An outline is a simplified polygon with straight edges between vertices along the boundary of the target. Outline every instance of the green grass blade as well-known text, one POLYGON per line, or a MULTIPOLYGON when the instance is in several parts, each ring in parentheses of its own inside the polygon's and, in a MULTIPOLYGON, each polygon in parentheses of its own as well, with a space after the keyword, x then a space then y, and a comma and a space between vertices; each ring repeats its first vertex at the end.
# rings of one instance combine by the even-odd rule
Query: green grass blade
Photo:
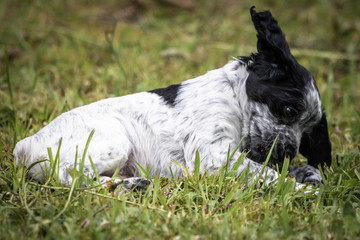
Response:
POLYGON ((45 183, 45 185, 48 185, 51 180, 51 169, 52 169, 54 164, 54 160, 52 150, 50 147, 48 148, 47 149, 49 160, 50 166, 48 170, 45 164, 46 169, 42 169, 43 172, 47 179, 45 183))
POLYGON ((60 150, 62 143, 62 138, 60 138, 59 141, 59 143, 57 151, 53 165, 51 168, 51 174, 50 176, 53 180, 55 177, 55 181, 58 181, 58 175, 60 160, 60 150))
POLYGON ((12 83, 10 78, 9 67, 9 61, 7 47, 5 47, 4 50, 5 69, 5 82, 6 82, 8 86, 8 90, 10 98, 11 107, 12 114, 11 112, 13 119, 12 118, 13 122, 12 121, 14 131, 13 132, 13 146, 15 146, 17 139, 18 133, 17 118, 15 108, 14 96, 12 83))
POLYGON ((54 221, 57 219, 65 212, 69 205, 72 198, 73 193, 75 189, 75 188, 78 178, 73 178, 72 181, 68 197, 64 207, 63 208, 63 209, 51 220, 54 221))
POLYGON ((83 173, 83 171, 85 163, 86 156, 88 149, 89 146, 92 138, 94 134, 95 130, 92 130, 90 133, 85 146, 82 156, 81 160, 79 164, 79 172, 82 173, 83 173))
POLYGON ((282 170, 279 178, 277 184, 275 193, 278 194, 282 188, 283 184, 284 185, 286 177, 288 173, 288 170, 287 172, 289 165, 290 161, 289 158, 285 158, 283 164, 282 170))
POLYGON ((175 187, 176 189, 177 187, 177 179, 173 173, 172 169, 170 166, 169 169, 171 174, 171 178, 175 187))
POLYGON ((149 180, 152 182, 152 181, 148 167, 147 165, 147 170, 145 170, 136 160, 135 162, 138 167, 139 167, 140 171, 143 175, 144 176, 149 180))
POLYGON ((188 169, 184 166, 178 162, 174 160, 173 162, 181 168, 184 176, 189 177, 190 177, 190 175, 188 169))
POLYGON ((256 186, 259 181, 262 177, 269 160, 271 156, 273 150, 275 146, 276 142, 278 138, 278 134, 274 141, 269 152, 261 170, 258 178, 255 181, 254 180, 252 185, 255 186, 256 186))
POLYGON ((6 81, 8 86, 10 99, 12 104, 14 103, 14 97, 12 84, 10 80, 9 68, 9 64, 8 53, 6 46, 4 49, 5 71, 5 81, 6 81))
POLYGON ((158 178, 155 178, 153 181, 153 197, 152 202, 154 205, 157 201, 160 187, 160 182, 158 178))
POLYGON ((243 163, 246 157, 246 153, 241 153, 240 155, 231 168, 227 175, 227 177, 235 177, 239 168, 243 163))
POLYGON ((217 186, 217 190, 215 198, 215 202, 216 200, 217 202, 220 197, 222 188, 223 188, 223 186, 226 174, 226 167, 222 167, 220 170, 219 180, 217 186))
POLYGON ((89 158, 89 160, 94 173, 97 180, 100 185, 101 183, 101 182, 95 166, 90 155, 88 156, 89 158))
MULTIPOLYGON (((80 175, 78 171, 77 172, 78 160, 78 145, 76 145, 76 149, 74 162, 73 169, 66 169, 70 175, 71 175, 72 179, 78 178, 80 175)), ((78 186, 77 184, 76 188, 80 188, 81 187, 78 182, 78 186)))
POLYGON ((92 130, 90 133, 85 146, 80 163, 79 164, 79 171, 80 175, 81 175, 79 180, 79 184, 82 184, 85 179, 86 179, 83 173, 84 169, 85 162, 88 149, 92 138, 94 134, 95 130, 92 130))
POLYGON ((200 176, 200 158, 199 153, 200 152, 196 151, 195 162, 195 168, 194 173, 195 179, 198 183, 199 182, 200 176))
POLYGON ((120 171, 120 167, 118 166, 115 170, 112 176, 112 179, 115 179, 118 175, 120 171))
POLYGON ((230 153, 229 159, 232 159, 233 157, 240 147, 244 139, 247 135, 244 135, 240 140, 239 142, 231 154, 230 153))

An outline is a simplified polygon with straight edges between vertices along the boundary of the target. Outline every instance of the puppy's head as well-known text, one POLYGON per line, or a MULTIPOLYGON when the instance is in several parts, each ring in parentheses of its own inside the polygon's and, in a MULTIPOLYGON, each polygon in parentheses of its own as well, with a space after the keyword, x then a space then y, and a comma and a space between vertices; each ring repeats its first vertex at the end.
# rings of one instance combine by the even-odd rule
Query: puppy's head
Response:
POLYGON ((243 144, 243 148, 249 151, 249 157, 258 162, 264 162, 276 137, 278 138, 269 161, 270 165, 277 165, 281 166, 285 157, 294 158, 299 152, 307 157, 310 165, 316 166, 331 163, 331 146, 328 135, 326 118, 323 112, 319 93, 314 80, 310 73, 298 63, 292 54, 281 30, 269 11, 257 13, 252 6, 250 12, 257 34, 258 40, 257 45, 258 53, 248 57, 241 57, 242 61, 246 61, 249 75, 246 81, 246 91, 249 101, 248 135, 243 144))

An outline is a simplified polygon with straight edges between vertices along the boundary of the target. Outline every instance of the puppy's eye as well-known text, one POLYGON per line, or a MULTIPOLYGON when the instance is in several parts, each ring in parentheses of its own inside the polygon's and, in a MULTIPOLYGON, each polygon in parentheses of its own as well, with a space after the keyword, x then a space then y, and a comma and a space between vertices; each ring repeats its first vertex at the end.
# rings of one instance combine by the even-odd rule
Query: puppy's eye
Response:
POLYGON ((306 173, 305 173, 304 177, 306 178, 312 176, 314 174, 312 172, 308 172, 306 173))
POLYGON ((284 109, 284 116, 288 118, 290 118, 296 116, 298 112, 293 108, 288 106, 285 106, 284 109))

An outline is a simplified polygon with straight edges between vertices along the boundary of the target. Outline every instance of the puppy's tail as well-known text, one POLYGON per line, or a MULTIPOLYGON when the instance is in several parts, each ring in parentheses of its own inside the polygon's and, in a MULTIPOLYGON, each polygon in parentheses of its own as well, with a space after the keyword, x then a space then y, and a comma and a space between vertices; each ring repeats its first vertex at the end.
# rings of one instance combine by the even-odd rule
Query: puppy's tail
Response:
POLYGON ((36 180, 40 181, 43 177, 42 171, 48 167, 48 161, 40 161, 43 160, 48 160, 48 156, 47 153, 40 149, 40 144, 33 141, 37 139, 34 139, 33 137, 29 137, 24 139, 17 143, 13 151, 13 154, 16 159, 16 166, 25 166, 29 170, 28 174, 36 180))
POLYGON ((16 159, 16 163, 19 167, 20 164, 25 165, 26 165, 26 162, 30 159, 31 147, 31 140, 28 138, 26 138, 17 143, 13 151, 13 154, 16 159))

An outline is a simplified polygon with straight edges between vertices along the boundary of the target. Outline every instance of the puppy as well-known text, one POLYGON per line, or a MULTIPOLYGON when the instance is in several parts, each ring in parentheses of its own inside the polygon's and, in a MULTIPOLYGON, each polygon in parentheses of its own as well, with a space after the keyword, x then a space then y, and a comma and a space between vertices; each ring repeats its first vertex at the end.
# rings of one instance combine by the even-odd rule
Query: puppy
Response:
MULTIPOLYGON (((231 168, 244 151, 248 153, 237 171, 237 177, 249 167, 249 173, 261 178, 266 175, 265 184, 274 181, 278 176, 275 166, 281 166, 285 157, 292 159, 299 153, 308 158, 308 166, 291 166, 289 174, 295 177, 297 182, 321 183, 321 176, 317 167, 331 164, 331 146, 328 134, 326 117, 322 110, 322 106, 318 90, 311 74, 296 61, 277 22, 268 11, 257 13, 252 6, 250 12, 258 37, 257 46, 258 52, 248 57, 238 57, 221 68, 210 71, 204 75, 165 88, 119 97, 106 99, 74 109, 59 116, 34 135, 17 142, 14 152, 18 165, 23 164, 27 167, 32 166, 28 172, 35 180, 42 181, 50 161, 42 161, 34 165, 38 160, 49 160, 47 147, 56 152, 59 147, 59 139, 63 139, 59 154, 59 180, 66 185, 71 184, 72 180, 68 170, 74 169, 75 155, 78 163, 85 150, 85 144, 91 131, 95 131, 86 154, 84 173, 91 177, 95 176, 88 157, 91 157, 101 181, 106 183, 119 167, 120 175, 126 177, 141 176, 137 163, 143 167, 148 166, 151 176, 181 176, 183 172, 179 164, 185 167, 191 172, 194 168, 196 151, 201 158, 200 171, 212 173, 218 170, 226 163, 229 149, 234 149, 241 142, 240 146, 229 161, 231 168), (260 171, 276 138, 277 139, 267 167, 261 176, 260 171)), ((124 181, 129 189, 139 184, 148 185, 140 178, 124 181)))

